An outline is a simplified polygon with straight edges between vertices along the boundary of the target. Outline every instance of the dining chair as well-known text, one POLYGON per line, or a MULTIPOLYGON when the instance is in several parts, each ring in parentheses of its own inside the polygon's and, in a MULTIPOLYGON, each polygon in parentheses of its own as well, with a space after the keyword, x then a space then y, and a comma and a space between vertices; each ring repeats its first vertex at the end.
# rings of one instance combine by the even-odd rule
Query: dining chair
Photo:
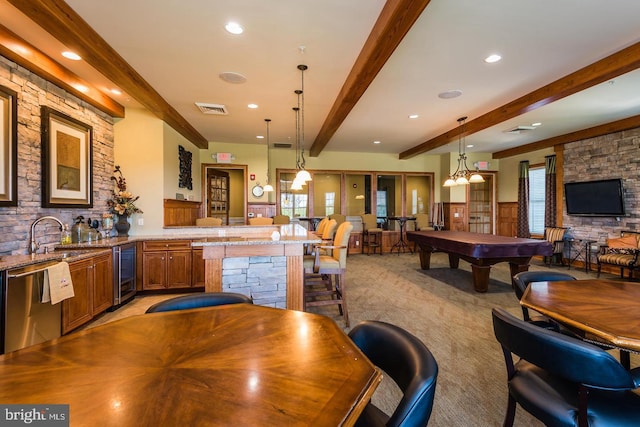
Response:
MULTIPOLYGON (((523 295, 530 283, 534 282, 555 281, 562 281, 577 280, 575 277, 567 273, 542 270, 544 271, 526 271, 518 273, 513 276, 513 288, 517 298, 521 300, 523 295)), ((541 327, 559 330, 559 325, 554 321, 545 316, 541 315, 531 317, 527 307, 521 305, 524 320, 541 327)))
POLYGON ((369 360, 386 374, 395 382, 402 392, 403 396, 391 415, 387 415, 369 401, 356 422, 355 426, 377 426, 410 427, 427 426, 432 411, 436 387, 438 371, 438 365, 433 355, 422 341, 407 331, 395 325, 379 321, 362 321, 347 334, 366 356, 369 360))
POLYGON ((354 225, 347 221, 339 226, 335 234, 333 244, 321 244, 315 246, 313 256, 303 256, 304 280, 304 306, 305 312, 308 307, 332 305, 338 305, 339 313, 343 316, 346 326, 349 327, 346 292, 346 265, 349 237, 354 225))
POLYGON ((252 298, 243 294, 228 292, 206 292, 204 293, 197 293, 176 297, 159 302, 149 307, 145 313, 150 313, 172 311, 206 307, 230 304, 243 303, 253 304, 252 298))
POLYGON ((273 218, 273 224, 282 225, 286 224, 290 224, 290 217, 286 215, 275 215, 273 218))
POLYGON ((221 226, 222 224, 222 220, 221 218, 209 217, 204 217, 200 218, 195 219, 195 225, 198 226, 221 226))
POLYGON ((502 308, 493 308, 492 313, 494 333, 502 348, 507 370, 508 400, 507 409, 503 425, 507 427, 513 426, 517 404, 547 426, 625 426, 640 425, 640 395, 636 394, 640 385, 640 368, 628 371, 610 354, 596 346, 552 330, 540 328, 517 318, 502 308), (520 358, 514 363, 513 354, 520 358))
POLYGON ((361 251, 364 252, 364 248, 367 247, 367 255, 369 255, 372 247, 375 255, 376 248, 382 256, 382 228, 378 227, 377 218, 374 214, 365 214, 361 216, 363 227, 362 242, 361 251))
POLYGON ((272 219, 274 218, 262 217, 252 217, 254 218, 249 218, 248 223, 249 221, 249 225, 272 225, 274 220, 272 219))
POLYGON ((434 228, 431 223, 429 218, 429 214, 423 213, 419 213, 414 215, 415 219, 415 230, 418 231, 429 231, 429 230, 433 231, 435 229, 434 228))

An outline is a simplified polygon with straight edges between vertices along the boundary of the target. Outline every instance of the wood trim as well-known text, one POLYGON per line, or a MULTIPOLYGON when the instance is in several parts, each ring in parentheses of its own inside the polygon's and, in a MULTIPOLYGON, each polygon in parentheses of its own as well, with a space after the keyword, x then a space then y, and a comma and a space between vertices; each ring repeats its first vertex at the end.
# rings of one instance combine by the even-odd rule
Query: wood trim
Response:
POLYGON ((218 258, 214 259, 204 258, 205 266, 205 292, 222 292, 222 268, 223 258, 218 258))
MULTIPOLYGON (((636 69, 640 67, 640 42, 639 42, 544 86, 478 117, 473 120, 466 122, 463 136, 473 134, 490 127, 576 93, 636 69)), ((399 159, 407 159, 432 150, 447 144, 463 133, 461 127, 457 127, 399 154, 399 159)))
POLYGON ((109 97, 92 85, 59 64, 4 26, 0 25, 0 54, 32 72, 40 77, 53 83, 71 94, 88 103, 103 112, 117 118, 124 118, 125 114, 124 107, 109 97), (87 92, 82 92, 75 88, 72 84, 81 85, 87 88, 87 92))
POLYGON ((370 34, 353 66, 332 107, 309 151, 310 157, 317 157, 321 152, 342 123, 375 78, 381 69, 427 6, 431 0, 387 0, 370 34))
POLYGON ((293 310, 304 311, 304 280, 303 255, 296 255, 294 256, 287 256, 286 263, 287 288, 286 295, 286 303, 287 309, 293 310))
POLYGON ((200 216, 201 202, 182 200, 168 199, 164 199, 163 212, 164 226, 191 226, 195 225, 195 220, 200 216))
POLYGON ((166 102, 158 92, 132 67, 90 26, 67 4, 62 0, 7 0, 16 8, 66 46, 80 55, 86 63, 90 65, 134 98, 150 111, 199 148, 208 149, 208 140, 203 136, 170 105, 166 102))

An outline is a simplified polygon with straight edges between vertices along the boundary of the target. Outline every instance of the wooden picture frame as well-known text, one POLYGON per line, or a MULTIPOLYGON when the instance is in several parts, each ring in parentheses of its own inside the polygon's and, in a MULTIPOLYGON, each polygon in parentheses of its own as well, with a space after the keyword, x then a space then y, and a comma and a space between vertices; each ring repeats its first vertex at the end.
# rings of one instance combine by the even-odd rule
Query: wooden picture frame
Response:
POLYGON ((92 164, 92 127, 44 105, 41 109, 42 167, 42 207, 73 207, 88 208, 93 207, 92 164))
POLYGON ((1 167, 0 172, 0 206, 17 206, 18 202, 17 183, 17 93, 3 86, 0 86, 0 163, 1 167))

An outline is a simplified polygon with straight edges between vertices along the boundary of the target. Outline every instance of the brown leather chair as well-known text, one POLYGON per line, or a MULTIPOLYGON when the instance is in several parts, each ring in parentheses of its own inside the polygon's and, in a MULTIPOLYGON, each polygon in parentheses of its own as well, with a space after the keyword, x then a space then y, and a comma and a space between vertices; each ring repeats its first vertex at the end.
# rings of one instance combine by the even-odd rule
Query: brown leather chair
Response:
POLYGON ((349 237, 354 225, 347 221, 339 226, 336 232, 333 244, 328 245, 322 244, 315 247, 315 256, 305 256, 303 261, 304 269, 304 302, 305 312, 308 307, 331 305, 338 305, 340 314, 344 316, 345 324, 349 328, 346 292, 346 265, 349 237))

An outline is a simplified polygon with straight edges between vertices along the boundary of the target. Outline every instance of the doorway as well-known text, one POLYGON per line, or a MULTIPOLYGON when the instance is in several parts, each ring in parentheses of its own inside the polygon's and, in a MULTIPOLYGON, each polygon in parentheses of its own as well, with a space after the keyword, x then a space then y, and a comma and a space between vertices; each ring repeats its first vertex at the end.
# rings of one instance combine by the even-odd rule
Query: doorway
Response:
POLYGON ((207 216, 220 217, 223 221, 223 225, 231 225, 246 224, 247 212, 247 165, 217 164, 202 164, 201 176, 202 182, 202 195, 201 216, 205 217, 207 216))

